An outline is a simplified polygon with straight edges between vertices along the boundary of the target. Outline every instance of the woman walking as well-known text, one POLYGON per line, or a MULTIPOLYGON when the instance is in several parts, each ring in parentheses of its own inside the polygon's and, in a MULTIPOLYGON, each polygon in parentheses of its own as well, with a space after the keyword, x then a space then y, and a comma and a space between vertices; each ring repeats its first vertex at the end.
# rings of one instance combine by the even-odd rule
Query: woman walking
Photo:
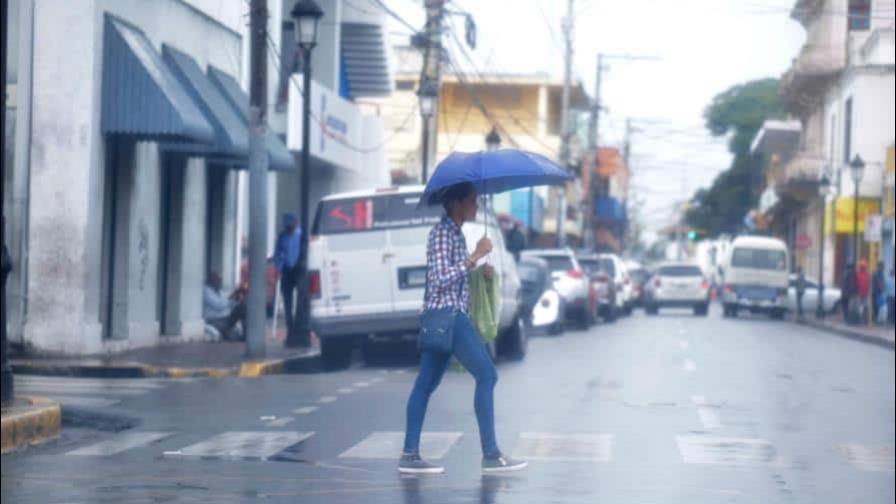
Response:
MULTIPOLYGON (((405 442, 398 469, 402 473, 443 473, 445 468, 427 462, 421 458, 419 451, 420 436, 429 399, 439 384, 452 355, 472 374, 476 382, 474 404, 483 455, 482 467, 485 472, 518 470, 526 467, 527 463, 506 458, 498 449, 495 432, 493 390, 497 380, 497 371, 467 313, 470 294, 468 282, 469 272, 493 249, 490 240, 484 237, 478 241, 474 253, 470 256, 461 228, 464 223, 475 220, 478 208, 476 191, 471 183, 462 183, 448 187, 442 200, 446 215, 430 232, 427 244, 427 262, 426 289, 424 297, 424 312, 431 310, 444 310, 453 314, 449 352, 427 347, 422 348, 419 372, 407 404, 407 420, 405 442)), ((495 273, 487 264, 483 271, 487 277, 495 273)))

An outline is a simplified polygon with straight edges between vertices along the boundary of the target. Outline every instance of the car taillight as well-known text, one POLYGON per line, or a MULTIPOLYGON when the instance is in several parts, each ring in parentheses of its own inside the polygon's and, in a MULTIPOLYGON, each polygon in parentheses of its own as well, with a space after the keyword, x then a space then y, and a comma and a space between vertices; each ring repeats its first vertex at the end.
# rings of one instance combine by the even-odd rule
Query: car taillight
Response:
POLYGON ((724 291, 727 293, 732 293, 734 292, 733 287, 729 286, 731 285, 727 285, 724 287, 724 291))
POLYGON ((659 279, 655 279, 654 284, 654 285, 656 288, 660 288, 662 284, 661 280, 659 279))
POLYGON ((316 270, 309 271, 308 294, 313 298, 319 297, 321 294, 321 285, 320 272, 316 270))
POLYGON ((701 288, 703 289, 707 289, 709 288, 709 284, 708 280, 704 278, 701 283, 701 288))
POLYGON ((566 275, 572 278, 577 279, 582 279, 584 276, 582 272, 577 270, 567 270, 566 275))
POLYGON ((609 277, 604 274, 600 274, 596 277, 596 281, 599 283, 608 283, 609 281, 609 277))

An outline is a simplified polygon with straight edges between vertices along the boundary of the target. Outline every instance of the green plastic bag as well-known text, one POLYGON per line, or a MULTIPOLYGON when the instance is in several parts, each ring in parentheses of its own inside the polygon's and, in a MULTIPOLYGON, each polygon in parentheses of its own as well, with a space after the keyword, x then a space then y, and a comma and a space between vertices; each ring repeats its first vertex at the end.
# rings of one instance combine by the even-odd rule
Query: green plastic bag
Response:
POLYGON ((482 268, 478 268, 470 273, 470 301, 469 314, 472 322, 484 343, 489 343, 497 338, 498 331, 498 325, 500 313, 500 297, 499 280, 495 275, 490 279, 486 278, 482 268))

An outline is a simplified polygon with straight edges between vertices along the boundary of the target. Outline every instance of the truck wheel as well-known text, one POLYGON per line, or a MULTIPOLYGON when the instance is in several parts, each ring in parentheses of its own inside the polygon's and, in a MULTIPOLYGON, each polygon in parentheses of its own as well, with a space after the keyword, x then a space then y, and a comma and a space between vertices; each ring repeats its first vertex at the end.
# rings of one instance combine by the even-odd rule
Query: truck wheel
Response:
POLYGON ((786 311, 782 309, 776 309, 771 312, 771 318, 774 320, 784 320, 786 316, 786 311))
POLYGON ((647 315, 652 315, 650 316, 657 315, 659 311, 659 310, 658 306, 654 304, 649 304, 645 306, 645 311, 647 315))
POLYGON ((351 361, 351 356, 353 348, 352 341, 347 338, 321 338, 321 357, 323 368, 328 371, 344 369, 348 367, 351 361))
POLYGON ((614 323, 617 318, 616 308, 613 306, 608 306, 605 313, 604 321, 607 323, 614 323))
POLYGON ((528 340, 527 330, 519 317, 517 317, 510 327, 502 334, 499 340, 501 354, 506 356, 512 360, 517 361, 523 360, 527 352, 528 340))

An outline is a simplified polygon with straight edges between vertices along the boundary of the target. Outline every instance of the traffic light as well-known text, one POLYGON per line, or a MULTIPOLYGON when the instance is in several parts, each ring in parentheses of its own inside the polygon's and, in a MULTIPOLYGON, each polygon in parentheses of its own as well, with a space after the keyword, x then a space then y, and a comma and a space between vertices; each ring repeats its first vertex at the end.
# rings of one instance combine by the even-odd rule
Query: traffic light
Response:
POLYGON ((687 235, 689 241, 692 241, 696 240, 698 234, 697 231, 693 230, 690 230, 687 235))

